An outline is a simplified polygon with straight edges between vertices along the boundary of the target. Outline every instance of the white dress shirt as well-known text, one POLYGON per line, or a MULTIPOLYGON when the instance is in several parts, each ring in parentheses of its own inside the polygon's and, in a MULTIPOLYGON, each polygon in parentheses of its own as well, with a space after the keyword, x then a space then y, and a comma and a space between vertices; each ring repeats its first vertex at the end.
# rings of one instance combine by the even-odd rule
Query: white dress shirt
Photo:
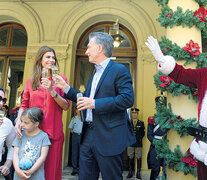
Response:
MULTIPOLYGON (((105 59, 102 63, 101 62, 98 66, 96 65, 95 64, 96 71, 93 78, 91 88, 90 94, 89 98, 92 98, 93 99, 95 94, 96 88, 101 77, 110 60, 110 58, 105 59)), ((85 122, 86 121, 87 122, 91 122, 93 121, 92 116, 92 109, 87 109, 86 118, 85 122)), ((64 93, 66 93, 67 94, 70 89, 70 88, 69 84, 64 93)), ((95 108, 95 103, 94 105, 94 110, 95 108)))
MULTIPOLYGON (((102 63, 97 66, 98 65, 95 65, 96 71, 93 78, 91 88, 90 94, 89 98, 93 99, 95 94, 96 89, 99 81, 102 75, 110 60, 108 57, 107 59, 102 62, 102 63)), ((93 121, 92 116, 92 109, 87 109, 86 118, 86 122, 91 122, 93 121)), ((95 103, 94 105, 94 110, 95 108, 95 103)))
POLYGON ((13 158, 13 149, 12 145, 14 138, 15 140, 16 135, 13 124, 12 124, 11 120, 5 117, 4 116, 3 122, 0 126, 0 162, 2 159, 2 151, 4 144, 4 143, 6 139, 6 144, 8 148, 8 150, 7 159, 8 159, 12 160, 13 158))

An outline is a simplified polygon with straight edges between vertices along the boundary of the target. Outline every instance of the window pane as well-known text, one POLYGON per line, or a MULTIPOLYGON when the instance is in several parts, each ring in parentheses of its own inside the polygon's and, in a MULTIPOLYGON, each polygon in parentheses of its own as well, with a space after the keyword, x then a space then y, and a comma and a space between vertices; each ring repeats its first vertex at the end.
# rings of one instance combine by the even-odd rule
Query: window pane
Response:
POLYGON ((12 29, 11 45, 11 47, 26 47, 27 45, 27 36, 26 32, 22 31, 22 30, 15 27, 12 29))
POLYGON ((23 82, 23 78, 24 68, 25 60, 23 59, 16 59, 12 58, 14 59, 9 59, 9 66, 7 78, 7 82, 6 91, 7 91, 9 95, 7 96, 9 105, 9 109, 19 106, 21 102, 20 103, 21 96, 20 96, 23 89, 24 88, 22 84, 23 82))
POLYGON ((4 28, 0 30, 0 47, 7 47, 8 41, 9 32, 9 28, 4 28))
POLYGON ((81 60, 80 63, 80 75, 79 82, 79 86, 78 88, 80 92, 84 92, 85 89, 87 85, 88 81, 94 70, 94 65, 87 60, 81 60))
MULTIPOLYGON (((89 42, 89 36, 87 36, 84 41, 83 46, 82 44, 82 48, 87 48, 87 46, 89 42)), ((96 29, 92 32, 106 32, 106 28, 105 27, 101 27, 96 29)))
MULTIPOLYGON (((119 29, 116 34, 111 33, 113 38, 114 38, 114 48, 132 48, 132 46, 131 42, 129 38, 123 31, 119 29)), ((113 27, 110 27, 109 30, 109 32, 114 32, 113 27)))

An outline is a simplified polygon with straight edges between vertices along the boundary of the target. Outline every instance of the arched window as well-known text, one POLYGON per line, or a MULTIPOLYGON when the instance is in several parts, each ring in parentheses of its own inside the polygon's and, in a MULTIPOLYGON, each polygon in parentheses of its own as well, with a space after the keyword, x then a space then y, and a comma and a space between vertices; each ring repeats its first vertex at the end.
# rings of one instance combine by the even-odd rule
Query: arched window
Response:
POLYGON ((117 62, 119 62, 123 64, 130 70, 132 77, 134 81, 134 91, 135 89, 135 80, 136 68, 137 50, 135 40, 131 32, 124 26, 123 25, 112 22, 102 22, 95 24, 90 27, 87 29, 85 31, 80 38, 79 41, 76 54, 76 68, 75 77, 75 87, 77 90, 84 91, 87 85, 88 80, 92 73, 94 69, 94 65, 88 62, 88 58, 85 54, 86 49, 89 41, 89 34, 92 32, 106 32, 110 34, 111 34, 114 39, 114 41, 119 40, 118 45, 114 43, 114 50, 111 59, 117 62), (119 26, 118 28, 115 26, 119 26))
POLYGON ((4 24, 0 24, 0 85, 5 88, 6 94, 6 96, 8 99, 7 105, 8 104, 10 109, 20 104, 21 94, 23 88, 22 86, 23 76, 24 70, 25 58, 27 43, 27 36, 26 31, 23 26, 20 25, 16 23, 2 23, 4 24))

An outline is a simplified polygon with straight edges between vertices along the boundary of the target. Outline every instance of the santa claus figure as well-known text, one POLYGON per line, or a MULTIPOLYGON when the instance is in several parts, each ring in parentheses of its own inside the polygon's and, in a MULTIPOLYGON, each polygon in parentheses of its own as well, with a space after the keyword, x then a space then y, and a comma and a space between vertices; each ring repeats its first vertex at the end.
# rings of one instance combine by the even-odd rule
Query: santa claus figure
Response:
POLYGON ((193 87, 198 89, 199 98, 198 111, 198 119, 200 127, 201 128, 196 131, 195 130, 195 134, 199 133, 199 136, 196 136, 197 138, 193 140, 192 144, 190 146, 190 151, 194 156, 194 158, 198 160, 198 180, 207 180, 207 68, 195 69, 186 69, 182 66, 177 64, 175 60, 172 56, 167 56, 169 55, 164 56, 160 49, 157 39, 156 39, 151 36, 149 36, 145 44, 148 46, 152 53, 158 63, 158 70, 172 78, 176 83, 179 83, 184 85, 187 86, 193 87))

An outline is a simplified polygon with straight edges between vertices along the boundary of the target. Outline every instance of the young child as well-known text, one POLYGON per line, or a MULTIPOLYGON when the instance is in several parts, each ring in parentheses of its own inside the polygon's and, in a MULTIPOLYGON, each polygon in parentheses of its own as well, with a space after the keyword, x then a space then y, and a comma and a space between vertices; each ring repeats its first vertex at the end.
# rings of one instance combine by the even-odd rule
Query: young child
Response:
POLYGON ((48 153, 49 147, 49 145, 51 145, 48 135, 46 133, 39 129, 39 126, 43 118, 43 113, 41 109, 36 107, 32 107, 32 108, 27 109, 22 113, 21 120, 22 130, 23 128, 22 134, 23 134, 22 138, 18 138, 17 136, 13 143, 14 149, 13 158, 13 162, 15 170, 14 180, 25 179, 36 180, 40 179, 43 180, 45 179, 44 170, 44 162, 46 159, 48 153))

